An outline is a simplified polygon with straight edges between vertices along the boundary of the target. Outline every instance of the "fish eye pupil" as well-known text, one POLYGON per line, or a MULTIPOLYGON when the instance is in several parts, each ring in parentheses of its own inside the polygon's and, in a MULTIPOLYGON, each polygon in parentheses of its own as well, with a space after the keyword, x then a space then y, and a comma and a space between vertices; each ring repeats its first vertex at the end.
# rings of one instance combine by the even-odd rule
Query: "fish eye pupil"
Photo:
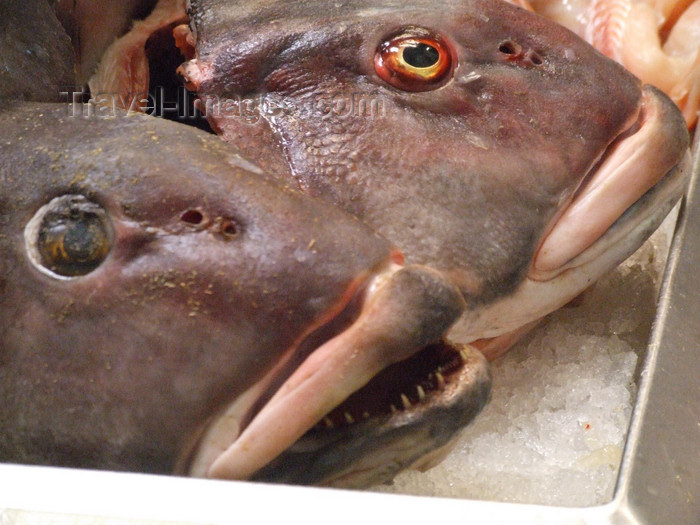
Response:
POLYGON ((30 250, 30 255, 37 264, 60 276, 71 277, 86 275, 95 269, 104 261, 111 250, 114 239, 114 232, 105 210, 96 203, 90 201, 81 195, 65 195, 54 199, 38 211, 25 230, 25 238, 34 236, 33 246, 30 250))
POLYGON ((65 253, 68 257, 77 262, 91 262, 98 252, 103 241, 103 232, 98 218, 87 216, 81 221, 76 221, 66 232, 63 241, 65 253))
POLYGON ((403 50, 402 56, 404 61, 411 66, 418 68, 427 68, 435 65, 439 59, 439 51, 433 46, 423 43, 417 43, 417 44, 405 47, 403 50))

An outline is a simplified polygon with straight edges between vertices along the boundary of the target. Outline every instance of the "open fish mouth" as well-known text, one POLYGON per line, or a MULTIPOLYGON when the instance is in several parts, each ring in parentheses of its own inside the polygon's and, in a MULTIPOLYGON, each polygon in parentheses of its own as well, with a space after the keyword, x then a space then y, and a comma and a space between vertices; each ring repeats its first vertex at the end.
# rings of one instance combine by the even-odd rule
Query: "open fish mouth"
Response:
POLYGON ((490 377, 485 359, 476 349, 444 342, 442 336, 463 311, 465 303, 457 288, 435 270, 416 265, 401 267, 395 264, 376 275, 338 317, 299 345, 294 355, 234 402, 210 424, 184 470, 190 475, 229 479, 251 479, 348 486, 361 486, 390 479, 401 469, 427 461, 426 456, 447 444, 483 407, 490 393, 490 377))
POLYGON ((488 400, 491 380, 484 356, 472 346, 440 342, 428 346, 410 358, 386 368, 327 415, 281 455, 253 475, 251 480, 346 487, 362 487, 385 482, 405 468, 428 469, 441 459, 444 452, 449 451, 452 439, 478 414, 488 400))

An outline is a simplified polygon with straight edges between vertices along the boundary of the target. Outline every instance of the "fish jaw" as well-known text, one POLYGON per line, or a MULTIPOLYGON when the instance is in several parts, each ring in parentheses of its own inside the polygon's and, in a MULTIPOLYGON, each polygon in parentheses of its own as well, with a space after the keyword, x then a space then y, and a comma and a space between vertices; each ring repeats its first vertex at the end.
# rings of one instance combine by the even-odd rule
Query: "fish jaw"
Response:
POLYGON ((649 190, 631 206, 591 245, 565 264, 548 274, 534 273, 527 277, 513 294, 483 307, 470 311, 455 324, 448 335, 452 340, 473 342, 490 361, 498 357, 524 333, 537 324, 537 320, 567 303, 596 282, 599 278, 633 254, 637 249, 658 227, 684 194, 689 178, 691 166, 691 153, 687 150, 676 166, 669 171, 663 179, 649 190))
POLYGON ((438 273, 423 266, 392 267, 375 277, 364 298, 359 316, 349 327, 317 348, 281 385, 240 434, 230 415, 241 411, 241 406, 232 406, 212 427, 198 449, 188 472, 193 475, 231 479, 259 479, 342 486, 359 486, 391 479, 398 471, 419 461, 427 454, 446 443, 481 410, 489 397, 490 379, 486 362, 479 352, 466 348, 461 351, 438 341, 461 313, 465 305, 458 290, 438 273), (412 367, 418 369, 410 395, 413 401, 393 384, 412 367), (318 468, 299 468, 301 460, 305 465, 311 456, 318 468), (435 360, 434 370, 422 362, 435 360), (394 458, 389 467, 382 461, 388 457, 394 458), (383 405, 377 402, 377 396, 385 398, 383 405), (370 438, 375 445, 366 446, 370 438), (294 448, 302 448, 301 456, 294 448))

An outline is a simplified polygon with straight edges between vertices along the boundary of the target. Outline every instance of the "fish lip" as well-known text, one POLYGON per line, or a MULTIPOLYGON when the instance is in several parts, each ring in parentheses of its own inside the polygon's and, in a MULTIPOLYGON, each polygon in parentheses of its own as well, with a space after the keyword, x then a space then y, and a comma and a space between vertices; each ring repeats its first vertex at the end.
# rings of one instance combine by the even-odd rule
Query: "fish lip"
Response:
MULTIPOLYGON (((364 284, 366 289, 358 316, 348 327, 315 349, 290 375, 260 409, 256 410, 251 422, 242 430, 230 415, 243 413, 233 401, 233 410, 213 421, 191 455, 185 472, 195 476, 228 479, 248 479, 295 442, 336 406, 387 367, 417 353, 432 342, 438 341, 462 313, 466 305, 458 289, 437 271, 416 265, 405 267, 394 264, 364 284), (206 449, 212 443, 215 447, 214 453, 206 449)), ((248 408, 258 405, 259 390, 248 395, 248 408)), ((270 377, 268 383, 280 383, 279 378, 270 377)), ((484 405, 479 403, 476 412, 484 405)))
POLYGON ((645 218, 643 202, 649 194, 664 195, 667 200, 677 200, 683 190, 685 177, 676 176, 679 170, 687 174, 685 157, 689 144, 689 136, 680 112, 667 96, 652 86, 645 84, 642 88, 642 103, 638 117, 610 143, 569 202, 555 218, 536 251, 528 277, 537 281, 547 281, 567 270, 585 263, 607 243, 612 244, 619 240, 620 223, 624 221, 640 222, 645 218), (649 170, 634 169, 644 163, 650 163, 649 170), (628 191, 636 183, 642 191, 628 191), (633 208, 636 213, 628 213, 633 208))
POLYGON ((437 451, 441 454, 451 447, 456 434, 478 414, 490 398, 492 377, 486 359, 475 347, 442 341, 427 347, 406 360, 392 365, 375 376, 372 381, 349 398, 350 404, 372 394, 373 389, 386 382, 384 376, 398 373, 407 366, 406 361, 414 363, 449 347, 455 356, 450 368, 441 371, 443 385, 430 388, 425 383, 436 382, 434 371, 417 383, 426 388, 421 394, 415 389, 408 403, 403 400, 410 396, 392 391, 389 396, 394 397, 395 404, 383 399, 386 411, 370 416, 355 416, 352 421, 347 419, 347 401, 337 407, 325 418, 271 462, 251 476, 252 481, 330 486, 348 488, 360 488, 389 481, 404 468, 424 468, 433 461, 433 453, 437 451), (329 423, 331 417, 337 423, 329 423))

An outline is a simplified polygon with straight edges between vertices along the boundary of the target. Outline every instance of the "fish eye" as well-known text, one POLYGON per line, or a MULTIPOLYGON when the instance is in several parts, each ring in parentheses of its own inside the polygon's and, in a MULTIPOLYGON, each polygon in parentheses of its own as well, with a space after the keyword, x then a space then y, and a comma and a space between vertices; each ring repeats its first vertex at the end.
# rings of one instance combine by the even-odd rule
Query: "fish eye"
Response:
POLYGON ((447 43, 438 35, 425 30, 415 28, 407 30, 397 36, 389 38, 380 43, 375 54, 375 70, 382 79, 394 87, 402 90, 415 92, 431 90, 440 87, 449 76, 453 69, 453 62, 452 53, 447 43))
POLYGON ((38 210, 25 229, 25 237, 30 257, 36 266, 45 273, 63 278, 78 277, 92 272, 104 261, 111 250, 114 240, 113 228, 104 209, 98 204, 89 200, 84 195, 65 195, 54 199, 38 210))

